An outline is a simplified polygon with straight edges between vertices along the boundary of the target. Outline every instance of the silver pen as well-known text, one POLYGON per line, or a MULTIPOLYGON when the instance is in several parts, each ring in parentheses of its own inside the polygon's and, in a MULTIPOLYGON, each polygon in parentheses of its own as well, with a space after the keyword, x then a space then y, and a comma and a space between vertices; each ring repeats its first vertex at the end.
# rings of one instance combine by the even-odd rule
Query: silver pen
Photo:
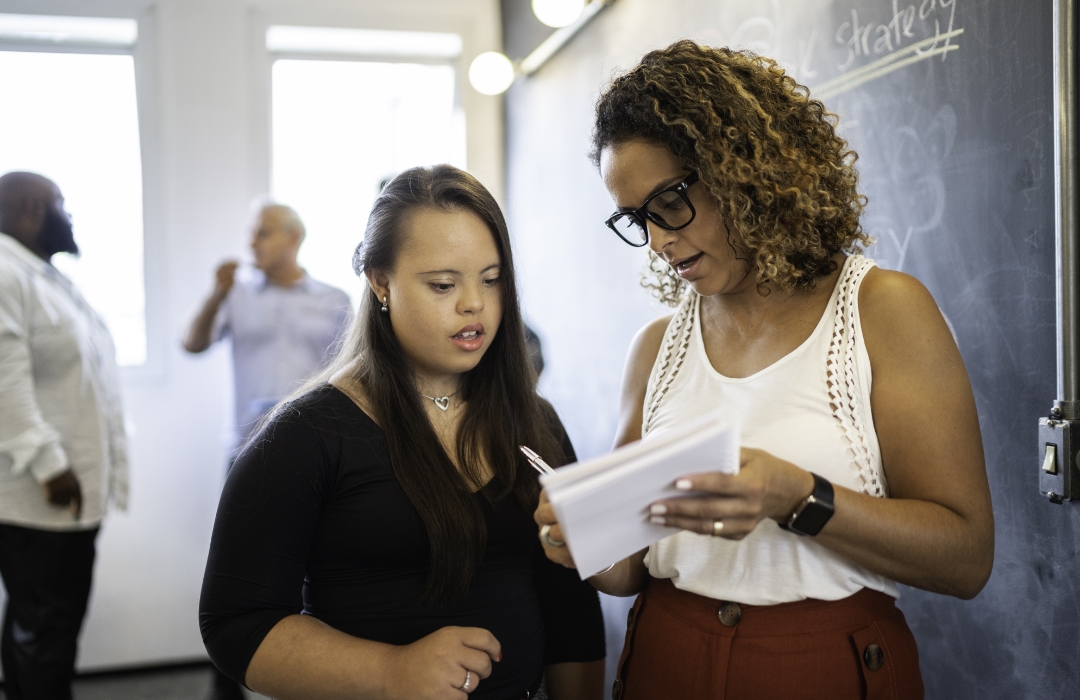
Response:
POLYGON ((526 457, 532 467, 542 474, 552 474, 556 473, 554 469, 547 464, 537 453, 528 447, 524 446, 519 446, 519 448, 526 457))

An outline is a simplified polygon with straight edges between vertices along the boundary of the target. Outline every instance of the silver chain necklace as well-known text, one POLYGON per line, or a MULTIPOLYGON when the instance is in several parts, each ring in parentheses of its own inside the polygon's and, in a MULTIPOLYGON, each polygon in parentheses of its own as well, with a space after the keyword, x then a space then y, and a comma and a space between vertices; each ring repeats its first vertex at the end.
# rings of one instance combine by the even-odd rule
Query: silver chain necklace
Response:
POLYGON ((460 390, 446 396, 438 397, 433 397, 420 393, 421 397, 431 400, 438 408, 444 412, 448 410, 450 403, 450 398, 456 395, 460 390))

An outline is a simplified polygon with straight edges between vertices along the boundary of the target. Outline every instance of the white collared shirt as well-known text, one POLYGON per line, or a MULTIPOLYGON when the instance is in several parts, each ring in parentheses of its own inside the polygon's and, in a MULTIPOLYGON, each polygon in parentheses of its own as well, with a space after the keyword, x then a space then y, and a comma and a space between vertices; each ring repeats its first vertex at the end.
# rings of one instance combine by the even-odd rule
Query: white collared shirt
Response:
POLYGON ((213 336, 216 341, 231 335, 235 392, 235 438, 237 445, 266 412, 327 363, 351 316, 351 302, 344 291, 313 279, 306 274, 292 286, 284 287, 268 283, 260 271, 247 269, 240 272, 233 287, 215 317, 213 336))
POLYGON ((0 233, 0 522, 42 529, 64 530, 94 527, 102 521, 110 495, 118 508, 126 510, 128 490, 127 453, 114 344, 103 321, 64 275, 8 235, 0 233), (67 509, 46 503, 42 485, 71 467, 80 483, 83 498, 82 517, 77 521, 67 509))

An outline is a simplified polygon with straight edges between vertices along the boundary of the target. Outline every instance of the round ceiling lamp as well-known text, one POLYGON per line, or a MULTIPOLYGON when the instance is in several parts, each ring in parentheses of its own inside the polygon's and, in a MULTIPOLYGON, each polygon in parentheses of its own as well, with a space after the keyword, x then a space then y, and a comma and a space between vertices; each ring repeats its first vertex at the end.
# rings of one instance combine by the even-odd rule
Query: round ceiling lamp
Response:
POLYGON ((471 85, 479 92, 486 95, 497 95, 506 91, 513 82, 515 73, 513 65, 507 56, 499 52, 489 51, 480 54, 473 60, 469 68, 468 74, 471 85))
POLYGON ((535 15, 542 23, 551 27, 559 28, 572 24, 581 16, 586 4, 586 0, 532 0, 532 8, 535 15))

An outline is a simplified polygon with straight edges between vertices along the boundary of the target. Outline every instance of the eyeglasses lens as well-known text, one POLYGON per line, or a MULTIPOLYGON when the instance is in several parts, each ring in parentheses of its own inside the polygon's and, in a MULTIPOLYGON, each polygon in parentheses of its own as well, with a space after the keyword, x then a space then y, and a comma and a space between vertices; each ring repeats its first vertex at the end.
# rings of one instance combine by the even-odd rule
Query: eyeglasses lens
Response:
POLYGON ((635 216, 629 213, 626 213, 615 218, 611 224, 618 234, 628 243, 632 245, 644 245, 648 240, 646 230, 640 225, 635 216))
POLYGON ((681 194, 675 191, 668 191, 660 193, 649 201, 646 209, 648 218, 666 228, 673 229, 680 228, 688 224, 693 216, 693 211, 681 194))
POLYGON ((697 175, 692 175, 679 185, 660 192, 648 199, 641 210, 629 211, 613 216, 608 223, 624 241, 632 246, 639 247, 648 243, 649 237, 645 219, 663 228, 670 230, 684 229, 693 219, 696 214, 685 193, 687 187, 697 180, 697 175))

